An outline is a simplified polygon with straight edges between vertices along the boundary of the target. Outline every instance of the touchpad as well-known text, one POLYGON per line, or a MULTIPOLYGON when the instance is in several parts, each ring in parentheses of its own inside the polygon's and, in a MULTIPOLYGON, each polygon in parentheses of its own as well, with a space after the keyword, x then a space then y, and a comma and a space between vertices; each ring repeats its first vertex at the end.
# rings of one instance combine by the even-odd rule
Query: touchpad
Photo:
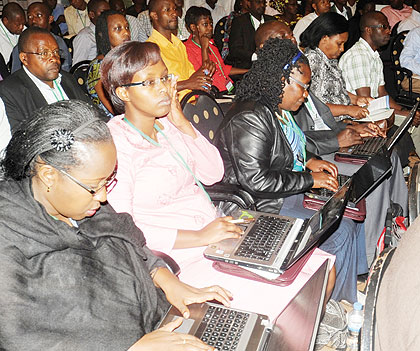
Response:
MULTIPOLYGON (((189 332, 191 329, 195 321, 194 319, 184 319, 182 324, 178 328, 174 330, 175 332, 185 334, 189 334, 189 332)), ((181 317, 175 316, 174 316, 172 320, 172 321, 181 317)))

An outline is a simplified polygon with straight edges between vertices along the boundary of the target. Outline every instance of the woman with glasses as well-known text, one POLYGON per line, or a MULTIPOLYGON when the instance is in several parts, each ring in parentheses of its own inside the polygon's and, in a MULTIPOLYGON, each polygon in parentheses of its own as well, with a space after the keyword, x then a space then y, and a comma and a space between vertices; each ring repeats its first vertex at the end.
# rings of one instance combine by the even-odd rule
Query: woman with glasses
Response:
POLYGON ((0 348, 6 350, 24 349, 101 350, 214 350, 193 336, 171 332, 180 325, 181 319, 155 330, 170 303, 177 307, 185 318, 189 318, 188 304, 215 299, 228 306, 231 294, 218 286, 197 289, 182 283, 166 267, 165 263, 152 254, 145 244, 144 236, 128 214, 117 214, 106 201, 106 187, 115 181, 116 151, 111 135, 98 110, 81 101, 71 100, 51 104, 34 113, 14 134, 7 148, 2 168, 4 178, 0 183, 0 281, 0 327, 1 331, 0 348))
POLYGON ((112 10, 105 10, 98 18, 95 28, 96 48, 97 46, 98 55, 90 64, 86 83, 88 92, 93 102, 99 106, 106 114, 111 119, 115 113, 109 98, 103 88, 100 73, 100 69, 101 63, 105 55, 113 48, 131 39, 131 35, 129 25, 124 15, 119 12, 112 10))
MULTIPOLYGON (((233 303, 236 308, 249 309, 263 313, 275 318, 295 293, 328 255, 317 249, 293 284, 286 288, 236 277, 221 273, 212 268, 212 261, 203 258, 203 251, 208 244, 231 238, 239 238, 242 231, 240 227, 230 221, 232 217, 217 217, 216 211, 202 185, 218 182, 223 177, 223 163, 217 149, 206 140, 185 118, 176 95, 176 78, 170 76, 161 58, 158 46, 152 43, 127 42, 109 52, 102 63, 101 72, 104 84, 116 109, 124 113, 108 122, 117 150, 118 158, 117 183, 108 195, 108 200, 117 211, 131 214, 139 228, 144 232, 149 247, 169 253, 181 267, 180 277, 184 281, 201 287, 216 281, 230 290, 235 296, 233 303), (265 299, 255 299, 256 294, 263 294, 265 299)), ((334 285, 334 270, 329 285, 329 293, 334 285)))
MULTIPOLYGON (((298 110, 308 96, 311 73, 307 59, 291 41, 274 38, 266 41, 251 69, 245 76, 236 93, 236 101, 229 111, 216 135, 216 141, 224 161, 225 169, 224 181, 240 185, 252 194, 258 194, 257 208, 262 211, 303 218, 310 217, 314 212, 304 209, 302 205, 304 192, 312 188, 325 188, 336 192, 338 187, 336 166, 320 159, 306 150, 306 137, 293 118, 292 112, 298 110)), ((343 218, 337 230, 319 248, 336 256, 337 279, 332 298, 338 301, 344 299, 350 302, 357 302, 357 275, 367 272, 365 252, 363 248, 364 234, 362 225, 356 225, 353 221, 343 218)))

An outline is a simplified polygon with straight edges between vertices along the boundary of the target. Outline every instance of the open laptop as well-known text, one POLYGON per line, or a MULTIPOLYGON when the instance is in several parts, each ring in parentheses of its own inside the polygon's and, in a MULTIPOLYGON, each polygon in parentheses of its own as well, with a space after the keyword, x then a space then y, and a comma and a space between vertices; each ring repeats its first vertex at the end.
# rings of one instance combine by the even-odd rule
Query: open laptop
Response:
POLYGON ((301 219, 259 212, 247 211, 254 217, 255 221, 248 225, 242 237, 238 239, 226 239, 216 243, 208 245, 204 252, 204 256, 208 259, 230 263, 279 274, 284 272, 318 243, 332 233, 331 229, 341 217, 347 202, 350 187, 353 179, 349 179, 310 219, 304 221, 301 219))
MULTIPOLYGON (((369 159, 353 176, 353 186, 350 192, 347 207, 355 208, 358 202, 364 198, 380 184, 387 176, 391 174, 392 168, 392 164, 388 155, 388 152, 384 153, 380 152, 369 159)), ((320 189, 312 189, 304 194, 305 196, 323 201, 327 201, 334 193, 333 191, 324 188, 320 189)), ((339 183, 343 183, 348 180, 351 176, 339 175, 338 177, 339 183)))
POLYGON ((350 159, 367 160, 373 155, 378 152, 381 148, 385 147, 386 150, 391 150, 393 146, 397 143, 402 136, 409 128, 418 108, 420 101, 417 101, 411 110, 409 114, 402 123, 392 136, 388 138, 374 137, 365 138, 363 144, 354 145, 354 146, 346 148, 341 148, 335 155, 335 159, 338 161, 345 162, 345 159, 350 159))
MULTIPOLYGON (((219 350, 240 351, 308 351, 313 350, 320 320, 324 300, 328 274, 328 260, 326 260, 307 282, 279 315, 273 323, 264 315, 225 307, 219 304, 207 303, 195 304, 188 306, 190 311, 190 318, 183 321, 182 325, 174 331, 181 333, 191 334, 219 350)), ((159 325, 164 325, 181 316, 180 312, 172 306, 159 325)))

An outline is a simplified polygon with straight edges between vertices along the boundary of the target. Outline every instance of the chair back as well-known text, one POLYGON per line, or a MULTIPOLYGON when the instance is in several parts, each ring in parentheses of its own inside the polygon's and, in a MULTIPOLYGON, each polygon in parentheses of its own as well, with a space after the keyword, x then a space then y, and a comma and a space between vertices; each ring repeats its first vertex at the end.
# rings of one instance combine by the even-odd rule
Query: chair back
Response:
POLYGON ((218 21, 214 28, 214 33, 213 38, 215 46, 216 46, 221 54, 223 59, 227 57, 228 51, 223 53, 223 55, 222 56, 223 47, 228 48, 228 45, 229 33, 226 33, 226 29, 225 26, 227 18, 227 16, 225 16, 218 21), (223 44, 226 43, 226 45, 223 44))
POLYGON ((391 66, 393 73, 394 77, 393 81, 396 94, 395 101, 400 104, 408 108, 411 108, 419 98, 420 94, 414 93, 412 90, 412 72, 408 69, 401 67, 400 60, 400 56, 402 51, 404 47, 404 41, 408 31, 402 31, 393 38, 390 44, 391 52, 391 66), (409 78, 409 89, 408 91, 403 88, 402 85, 404 78, 409 78))
POLYGON ((376 305, 381 282, 386 269, 389 265, 391 259, 395 251, 395 248, 389 247, 384 250, 376 259, 372 265, 370 271, 367 285, 364 312, 364 320, 361 332, 361 336, 360 351, 375 351, 375 344, 376 312, 376 305))
POLYGON ((87 93, 87 89, 86 84, 89 67, 91 61, 89 60, 86 60, 79 62, 71 68, 70 72, 76 80, 78 84, 83 90, 83 91, 87 93))
POLYGON ((222 109, 213 97, 207 93, 199 90, 194 90, 184 96, 181 102, 181 107, 186 117, 199 132, 211 143, 213 143, 215 134, 224 117, 222 109))

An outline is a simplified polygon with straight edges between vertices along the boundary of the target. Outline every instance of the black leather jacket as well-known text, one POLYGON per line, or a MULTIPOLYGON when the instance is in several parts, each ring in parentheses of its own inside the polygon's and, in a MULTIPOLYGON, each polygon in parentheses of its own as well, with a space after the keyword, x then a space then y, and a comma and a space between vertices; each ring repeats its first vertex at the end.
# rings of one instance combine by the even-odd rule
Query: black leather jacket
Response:
MULTIPOLYGON (((223 182, 238 184, 257 198, 257 210, 274 213, 278 213, 283 202, 282 198, 303 192, 313 187, 313 179, 309 172, 293 172, 293 154, 284 134, 279 121, 268 106, 254 101, 240 101, 234 103, 221 125, 217 133, 215 142, 218 147, 224 162, 225 172, 223 182)), ((307 153, 307 161, 311 158, 313 154, 307 153)))

